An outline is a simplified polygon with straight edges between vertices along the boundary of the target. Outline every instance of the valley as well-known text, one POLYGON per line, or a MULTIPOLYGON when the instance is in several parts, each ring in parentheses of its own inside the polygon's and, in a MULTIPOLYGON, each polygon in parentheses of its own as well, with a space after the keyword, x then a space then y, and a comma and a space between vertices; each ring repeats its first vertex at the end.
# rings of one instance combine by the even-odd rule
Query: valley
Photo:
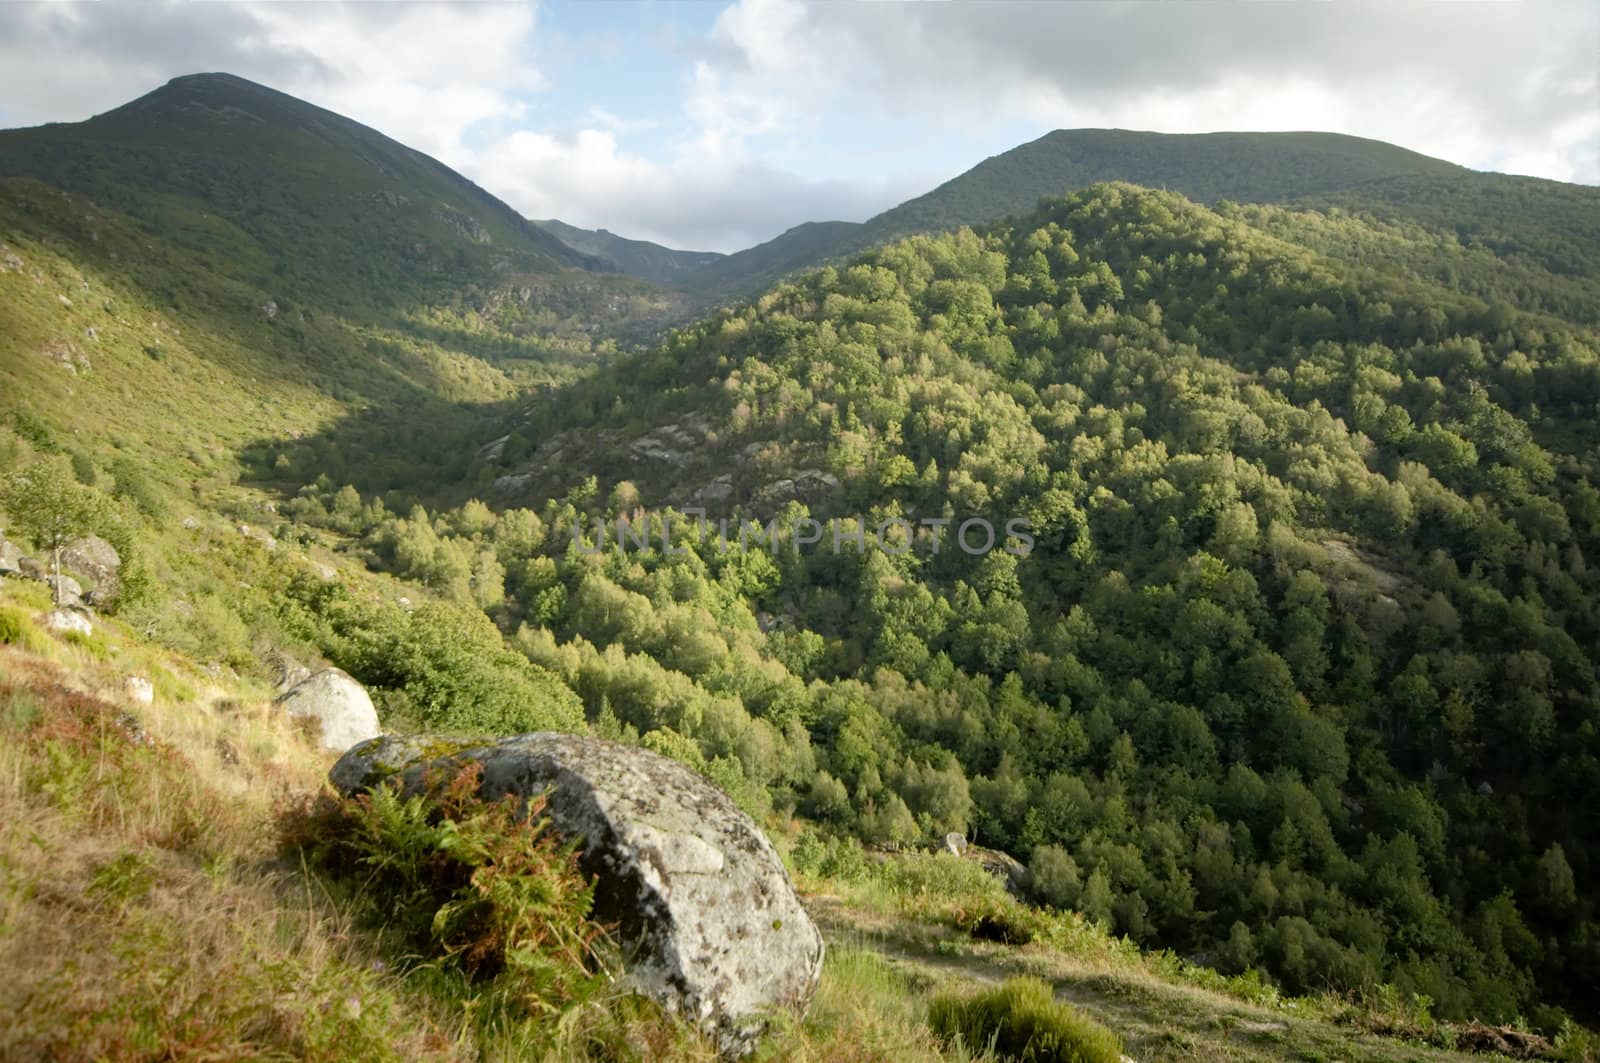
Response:
POLYGON ((644 748, 694 768, 770 835, 831 947, 810 1014, 775 1024, 758 1059, 1000 1058, 937 1029, 929 999, 1033 977, 1116 1035, 1131 1058, 1594 1058, 1600 1002, 1599 818, 1600 708, 1600 189, 1471 170, 1376 141, 1330 134, 1171 134, 1059 129, 863 222, 814 221, 735 254, 686 251, 522 215, 451 169, 356 122, 233 75, 189 75, 86 122, 0 132, 0 522, 19 555, 43 550, 24 513, 42 483, 80 499, 121 554, 122 581, 94 598, 91 635, 48 634, 49 594, 19 572, 0 580, 0 677, 9 747, 5 948, 45 953, 58 905, 108 974, 52 966, 8 987, 0 1057, 286 1056, 331 1059, 358 1042, 376 1058, 712 1058, 718 1049, 689 1027, 617 993, 556 1008, 512 979, 410 954, 370 912, 385 905, 285 841, 333 762, 273 708, 280 662, 342 669, 370 693, 384 732, 449 736, 565 730, 644 748), (779 535, 663 550, 588 549, 575 529, 693 525, 702 518, 779 535), (1029 551, 942 549, 930 528, 971 516, 1027 522, 1029 551), (141 949, 171 955, 172 1008, 148 985, 117 1008, 141 949), (950 834, 1015 859, 1010 889, 971 860, 932 855, 950 834), (242 953, 197 919, 161 922, 196 897, 199 911, 245 911, 242 953), (860 533, 859 548, 798 542, 805 521, 860 533), (150 705, 127 704, 128 675, 154 683, 150 705))

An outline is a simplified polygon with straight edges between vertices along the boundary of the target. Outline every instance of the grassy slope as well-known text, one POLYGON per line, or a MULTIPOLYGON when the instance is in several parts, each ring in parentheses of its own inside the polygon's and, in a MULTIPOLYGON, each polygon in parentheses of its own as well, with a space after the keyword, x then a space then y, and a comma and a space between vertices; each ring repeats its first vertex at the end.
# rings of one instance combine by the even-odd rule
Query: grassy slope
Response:
MULTIPOLYGON (((266 688, 209 673, 186 658, 151 646, 123 624, 105 620, 92 638, 53 639, 28 626, 0 648, 0 905, 5 929, 0 944, 0 1057, 56 1059, 287 1056, 310 1059, 507 1058, 593 1058, 583 1033, 541 1045, 514 1028, 488 1038, 426 975, 403 975, 379 940, 359 927, 316 879, 278 854, 278 816, 287 805, 318 790, 330 758, 269 704, 266 688), (126 702, 121 689, 129 674, 152 679, 157 697, 149 707, 126 702)), ((1071 916, 1058 917, 1062 937, 1020 948, 975 942, 950 927, 950 905, 994 892, 957 867, 956 892, 933 899, 897 880, 802 879, 831 944, 822 986, 804 1022, 780 1022, 758 1058, 808 1060, 962 1059, 966 1055, 941 1048, 924 1023, 932 991, 966 991, 1020 970, 1045 976, 1070 1001, 1120 1031, 1137 1058, 1457 1058, 1420 1044, 1374 1039, 1328 1001, 1256 1002, 1160 974, 1156 965, 1071 916)), ((604 1030, 614 1058, 710 1059, 710 1047, 680 1028, 612 999, 574 1027, 604 1030)), ((0 581, 0 610, 28 615, 47 605, 36 585, 0 581)))
POLYGON ((366 402, 401 403, 426 397, 483 402, 509 396, 515 388, 509 375, 479 359, 376 326, 353 324, 326 312, 283 311, 271 318, 261 309, 259 292, 206 269, 204 262, 145 236, 121 218, 78 197, 26 180, 0 181, 0 227, 6 246, 0 264, 0 332, 6 344, 0 365, 5 411, 27 410, 82 447, 106 455, 128 450, 173 481, 231 476, 231 450, 260 435, 311 431, 348 407, 366 402))

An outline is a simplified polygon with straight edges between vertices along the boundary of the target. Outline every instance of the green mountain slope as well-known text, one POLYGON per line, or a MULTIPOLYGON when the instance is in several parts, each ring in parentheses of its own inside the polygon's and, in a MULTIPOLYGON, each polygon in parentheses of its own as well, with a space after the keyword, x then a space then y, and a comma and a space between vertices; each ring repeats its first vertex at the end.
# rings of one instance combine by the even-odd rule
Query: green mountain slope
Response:
POLYGON ((181 77, 130 103, 84 122, 0 132, 0 176, 29 176, 86 196, 136 219, 151 232, 196 254, 210 267, 256 286, 334 309, 359 302, 395 306, 420 296, 511 273, 548 273, 564 267, 598 268, 598 261, 579 254, 449 168, 356 122, 251 82, 222 73, 181 77))
POLYGON ((178 80, 122 108, 83 123, 0 133, 0 423, 33 425, 54 450, 69 449, 84 468, 123 465, 162 488, 182 486, 205 498, 237 477, 236 454, 253 439, 320 429, 377 408, 394 421, 426 420, 458 403, 508 403, 519 389, 570 380, 635 336, 682 312, 685 301, 636 278, 570 267, 590 262, 444 166, 355 123, 235 77, 207 75, 178 80))
POLYGON ((1311 194, 1347 190, 1374 180, 1409 174, 1461 174, 1463 168, 1382 142, 1330 133, 1238 133, 1168 134, 1119 130, 1058 130, 988 160, 926 194, 876 216, 864 225, 857 238, 860 247, 914 233, 953 229, 1030 211, 1044 195, 1058 195, 1099 182, 1117 180, 1178 192, 1195 201, 1283 202, 1311 194))
MULTIPOLYGON (((345 129, 273 132, 261 144, 288 188, 257 187, 237 163, 250 137, 189 102, 135 123, 148 143, 7 133, 0 146, 58 178, 0 177, 0 467, 49 465, 112 498, 155 578, 118 610, 133 632, 261 686, 272 653, 324 658, 372 685, 388 728, 584 727, 680 757, 794 837, 796 868, 938 921, 924 943, 944 955, 1020 929, 1098 966, 1111 932, 1160 950, 1151 966, 1260 1001, 1324 990, 1427 1030, 1436 1016, 1528 1023, 1549 1034, 1600 1015, 1600 825, 1584 796, 1600 786, 1600 336, 1593 324, 1586 192, 1555 184, 1519 214, 1520 184, 1423 174, 1372 179, 1395 208, 1213 204, 1124 184, 1098 184, 981 231, 913 237, 802 276, 627 356, 604 337, 638 316, 680 309, 638 278, 568 269, 475 199, 449 200, 489 231, 490 243, 418 206, 461 187, 420 165, 390 224, 341 219, 333 186, 302 174, 367 171, 373 147, 345 129), (862 846, 933 846, 951 830, 1025 861, 1028 896, 1073 914, 1041 916, 914 860, 875 871, 862 846), (971 550, 960 526, 978 516, 996 527, 995 549, 971 550), (657 543, 670 515, 674 549, 617 549, 617 528, 657 543), (603 551, 585 549, 597 521, 612 522, 603 551), (776 516, 777 544, 747 533, 776 516), (163 170, 174 151, 201 177, 163 170)), ((1142 1018, 1141 1052, 1161 1056, 1160 1018, 1142 1018)), ((1232 1036, 1219 1006, 1200 1038, 1209 1049, 1232 1036)), ((1152 992, 1141 973, 1095 999, 1152 992)), ((770 271, 799 262, 768 247, 770 271)))
MULTIPOLYGON (((1329 246, 1399 245, 1403 237, 1357 218, 1314 215, 1253 225, 1249 208, 1210 210, 1172 193, 1101 184, 985 232, 914 238, 802 277, 482 430, 510 436, 479 458, 500 514, 480 504, 353 523, 388 568, 439 587, 497 576, 489 606, 534 660, 570 681, 597 726, 689 745, 735 790, 869 843, 925 843, 959 830, 1028 862, 1036 895, 1132 936, 1236 971, 1258 965, 1288 991, 1390 984, 1448 1015, 1561 1026, 1561 1012, 1600 1014, 1600 910, 1581 887, 1600 860, 1600 825, 1578 796, 1600 786, 1600 566, 1600 336, 1593 327, 1334 258, 1287 237, 1307 225, 1329 246), (599 519, 655 544, 586 552, 599 519), (464 561, 512 541, 522 544, 492 572, 464 561), (740 519, 779 520, 773 547, 740 519), (1011 519, 1026 520, 1031 549, 1006 536, 1011 519)), ((364 465, 315 440, 329 483, 370 484, 364 465)), ((312 523, 333 519, 334 492, 309 484, 292 511, 312 523)), ((1407 252, 1447 272, 1471 257, 1459 244, 1420 244, 1407 252)), ((440 508, 462 497, 455 483, 435 482, 440 508)), ((390 492, 391 511, 417 496, 390 492)))
POLYGON ((553 219, 535 221, 536 225, 555 236, 573 250, 597 260, 616 270, 662 284, 673 284, 685 272, 710 264, 724 257, 721 253, 675 250, 653 242, 620 237, 606 230, 587 230, 553 219))
MULTIPOLYGON (((1487 255, 1487 272, 1509 270, 1529 275, 1516 302, 1527 309, 1541 309, 1552 288, 1566 290, 1563 313, 1596 301, 1594 247, 1600 246, 1600 190, 1535 179, 1478 173, 1383 142, 1327 133, 1247 133, 1165 134, 1111 130, 1059 130, 985 161, 934 190, 853 227, 841 223, 823 235, 797 230, 685 276, 684 285, 718 298, 751 293, 798 269, 841 258, 904 235, 980 225, 1031 210, 1040 199, 1111 179, 1179 192, 1196 201, 1273 204, 1360 213, 1390 224, 1428 229, 1487 255)), ((1337 257, 1346 250, 1326 243, 1317 249, 1337 257)), ((1400 268, 1427 271, 1426 265, 1414 260, 1400 268)), ((1430 273, 1432 279, 1451 284, 1457 277, 1430 273)), ((1354 252, 1354 261, 1366 265, 1365 249, 1354 252)))
POLYGON ((855 246, 853 236, 860 227, 858 223, 830 221, 803 223, 764 243, 736 252, 681 276, 678 281, 683 287, 710 295, 753 292, 776 283, 789 274, 812 266, 855 246))

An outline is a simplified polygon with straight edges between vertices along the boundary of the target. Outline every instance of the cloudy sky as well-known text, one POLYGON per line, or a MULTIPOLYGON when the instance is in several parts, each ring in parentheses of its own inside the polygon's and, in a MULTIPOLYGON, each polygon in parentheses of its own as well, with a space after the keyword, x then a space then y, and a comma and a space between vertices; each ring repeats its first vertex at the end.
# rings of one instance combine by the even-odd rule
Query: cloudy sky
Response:
POLYGON ((344 113, 444 160, 532 217, 552 217, 683 247, 732 250, 766 239, 803 220, 864 218, 1053 128, 1094 126, 1172 131, 1319 129, 1376 137, 1477 168, 1600 184, 1600 2, 1593 0, 1345 3, 1188 3, 974 0, 950 3, 803 3, 793 0, 495 3, 10 2, 0 0, 0 127, 81 120, 186 73, 227 70, 344 113))

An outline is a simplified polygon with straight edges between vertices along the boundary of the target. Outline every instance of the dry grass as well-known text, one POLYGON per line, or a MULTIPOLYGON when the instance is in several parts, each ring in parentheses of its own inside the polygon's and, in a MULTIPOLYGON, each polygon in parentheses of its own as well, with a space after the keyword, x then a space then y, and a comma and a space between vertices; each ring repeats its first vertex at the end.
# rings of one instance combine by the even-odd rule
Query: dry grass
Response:
POLYGON ((327 764, 266 701, 243 691, 208 689, 179 662, 122 642, 114 629, 97 645, 58 642, 46 657, 0 646, 0 970, 0 1059, 410 1058, 455 1054, 459 1043, 427 1001, 384 972, 377 956, 297 870, 276 863, 274 817, 284 794, 318 786, 327 764), (167 671, 159 687, 195 695, 182 701, 160 695, 152 706, 133 706, 120 695, 128 664, 137 672, 167 671))
MULTIPOLYGON (((404 967, 323 888, 320 877, 282 857, 280 829, 285 808, 322 789, 330 758, 271 704, 269 691, 207 673, 184 658, 150 647, 114 621, 104 621, 90 640, 52 639, 31 651, 0 644, 0 1030, 0 1059, 513 1059, 713 1062, 715 1046, 647 1001, 625 995, 604 995, 540 1025, 482 1014, 493 1002, 470 996, 440 969, 404 967), (138 706, 123 693, 130 674, 152 680, 155 703, 138 706)), ((925 1026, 924 979, 908 977, 867 951, 834 948, 807 1018, 778 1015, 758 1059, 843 1062, 949 1058, 925 1026)), ((0 583, 0 602, 33 611, 29 587, 0 583)))

